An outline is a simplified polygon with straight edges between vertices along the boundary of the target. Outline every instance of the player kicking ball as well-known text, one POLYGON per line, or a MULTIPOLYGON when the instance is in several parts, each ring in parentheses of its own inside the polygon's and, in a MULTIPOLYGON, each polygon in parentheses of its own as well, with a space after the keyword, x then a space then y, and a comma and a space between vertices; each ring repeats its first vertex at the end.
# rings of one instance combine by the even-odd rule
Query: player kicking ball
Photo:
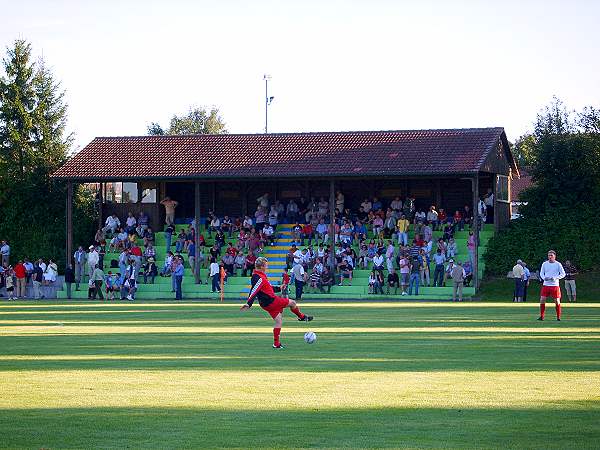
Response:
POLYGON ((543 322, 545 314, 545 303, 547 298, 550 297, 554 299, 556 311, 556 317, 559 322, 561 319, 561 304, 560 306, 561 293, 559 284, 559 280, 566 276, 565 270, 560 262, 556 261, 556 254, 554 250, 548 250, 548 260, 543 263, 540 270, 540 277, 543 281, 543 284, 540 296, 540 317, 537 319, 543 322))
MULTIPOLYGON (((280 336, 284 309, 289 307, 292 313, 296 315, 299 321, 312 321, 314 317, 303 314, 299 309, 295 301, 275 295, 275 291, 268 279, 266 272, 268 265, 267 259, 263 257, 258 257, 255 262, 255 269, 252 275, 250 293, 246 303, 239 309, 242 311, 248 311, 257 298, 260 306, 271 315, 275 323, 273 330, 274 341, 273 348, 279 349, 284 348, 280 342, 280 336)), ((279 287, 274 288, 279 290, 279 287)))

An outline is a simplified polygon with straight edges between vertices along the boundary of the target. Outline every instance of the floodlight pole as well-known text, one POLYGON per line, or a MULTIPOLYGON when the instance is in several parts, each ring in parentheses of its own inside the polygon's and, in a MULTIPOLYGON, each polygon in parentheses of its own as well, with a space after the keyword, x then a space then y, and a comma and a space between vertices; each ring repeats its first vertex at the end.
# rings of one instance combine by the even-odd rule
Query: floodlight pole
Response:
POLYGON ((264 74, 263 78, 265 82, 265 126, 264 131, 265 129, 265 134, 268 134, 268 108, 269 104, 268 87, 268 83, 271 78, 271 76, 267 74, 264 74))

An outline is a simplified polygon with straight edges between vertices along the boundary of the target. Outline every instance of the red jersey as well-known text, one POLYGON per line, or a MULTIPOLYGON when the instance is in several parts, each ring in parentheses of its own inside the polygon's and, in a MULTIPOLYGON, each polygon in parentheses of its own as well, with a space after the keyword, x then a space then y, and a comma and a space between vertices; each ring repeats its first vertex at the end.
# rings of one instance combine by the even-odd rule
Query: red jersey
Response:
POLYGON ((289 285, 290 281, 290 277, 287 273, 283 273, 282 278, 282 284, 287 285, 289 285))
POLYGON ((13 269, 16 277, 20 279, 25 278, 26 276, 26 270, 24 264, 19 263, 15 265, 13 269))
POLYGON ((132 255, 141 257, 142 256, 142 252, 140 247, 136 246, 135 246, 131 248, 130 252, 132 255))
POLYGON ((261 271, 255 270, 252 275, 250 292, 246 303, 251 307, 256 298, 258 299, 260 306, 264 308, 270 305, 275 300, 276 296, 273 288, 270 283, 266 274, 261 271))

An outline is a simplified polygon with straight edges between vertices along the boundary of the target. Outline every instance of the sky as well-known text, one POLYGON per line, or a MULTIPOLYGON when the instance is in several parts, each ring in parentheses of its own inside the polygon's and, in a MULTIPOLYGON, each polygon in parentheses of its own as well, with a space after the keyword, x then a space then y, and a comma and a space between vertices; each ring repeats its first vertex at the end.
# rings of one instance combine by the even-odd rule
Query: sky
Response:
POLYGON ((269 95, 275 98, 269 109, 269 132, 288 132, 460 128, 503 126, 511 140, 531 130, 536 114, 556 96, 570 109, 578 110, 589 104, 600 108, 600 0, 543 1, 527 0, 494 2, 469 0, 270 1, 112 0, 66 1, 0 0, 0 44, 2 59, 16 38, 31 42, 35 58, 42 57, 65 89, 69 110, 69 126, 75 137, 75 148, 83 147, 96 136, 144 135, 151 121, 166 126, 172 114, 185 114, 192 106, 218 107, 230 133, 262 133, 265 125, 265 74, 270 74, 269 95))

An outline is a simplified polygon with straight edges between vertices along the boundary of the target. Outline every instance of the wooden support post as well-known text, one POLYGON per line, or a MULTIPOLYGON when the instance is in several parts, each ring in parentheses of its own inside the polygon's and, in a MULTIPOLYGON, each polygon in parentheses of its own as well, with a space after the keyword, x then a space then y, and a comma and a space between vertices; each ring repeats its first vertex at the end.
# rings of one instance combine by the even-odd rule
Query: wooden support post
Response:
POLYGON ((197 180, 195 183, 195 215, 194 213, 195 221, 195 260, 194 274, 195 284, 200 284, 200 265, 199 261, 200 247, 201 223, 200 198, 200 184, 197 180))
POLYGON ((66 210, 66 254, 65 263, 67 267, 71 264, 71 260, 73 253, 73 220, 72 215, 73 193, 73 186, 72 182, 68 182, 67 185, 66 210))
POLYGON ((438 211, 441 206, 442 208, 442 197, 441 180, 437 179, 439 180, 435 180, 435 204, 438 211))
POLYGON ((331 246, 330 259, 330 264, 333 278, 335 281, 335 183, 333 179, 330 182, 329 209, 330 213, 330 229, 329 234, 331 246))
POLYGON ((103 222, 103 215, 104 193, 104 183, 99 183, 99 198, 98 215, 99 213, 98 222, 98 227, 99 229, 103 227, 104 223, 103 222))
MULTIPOLYGON (((499 178, 499 177, 496 173, 492 178, 493 205, 494 208, 493 219, 495 233, 497 233, 499 230, 498 215, 499 217, 498 210, 497 193, 497 189, 499 178)), ((507 183, 510 185, 510 182, 507 183)))
POLYGON ((479 244, 480 232, 479 234, 480 225, 483 226, 483 224, 480 224, 480 220, 478 204, 479 200, 479 178, 478 173, 472 180, 473 202, 473 227, 475 242, 474 256, 473 269, 473 285, 475 289, 475 292, 477 292, 479 287, 479 273, 478 266, 479 248, 479 244))
POLYGON ((213 182, 212 185, 212 210, 215 215, 216 213, 215 209, 216 207, 216 182, 213 182))

